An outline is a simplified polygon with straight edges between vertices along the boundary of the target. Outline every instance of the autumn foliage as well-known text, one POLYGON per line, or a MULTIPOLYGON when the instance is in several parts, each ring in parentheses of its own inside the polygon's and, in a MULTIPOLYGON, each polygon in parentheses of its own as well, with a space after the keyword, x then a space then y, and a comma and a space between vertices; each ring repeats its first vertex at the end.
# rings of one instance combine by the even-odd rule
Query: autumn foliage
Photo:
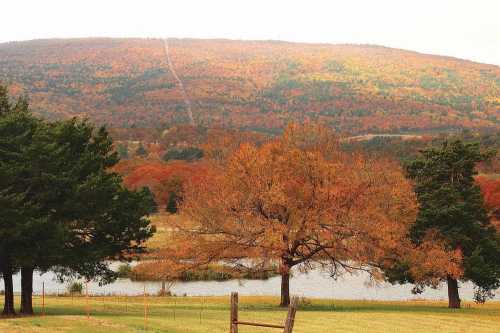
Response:
POLYGON ((479 185, 483 194, 487 210, 490 214, 492 221, 500 232, 500 179, 496 178, 492 178, 481 176, 476 178, 476 181, 479 185))
POLYGON ((360 269, 372 271, 370 265, 384 258, 389 259, 403 250, 403 240, 415 216, 416 206, 411 187, 397 164, 387 160, 373 161, 358 154, 342 152, 339 146, 339 142, 330 130, 322 126, 308 124, 289 126, 283 136, 259 146, 244 143, 223 163, 214 164, 199 182, 186 187, 181 213, 190 220, 189 224, 177 225, 177 254, 185 261, 188 257, 190 265, 202 265, 223 260, 233 262, 235 267, 249 265, 264 267, 267 262, 279 262, 282 279, 282 306, 289 302, 289 280, 291 268, 298 265, 307 270, 315 261, 328 266, 336 273, 360 269))
POLYGON ((171 193, 179 191, 178 186, 186 182, 195 183, 199 181, 206 172, 206 166, 202 163, 189 163, 181 161, 166 163, 154 160, 136 159, 132 160, 126 160, 119 163, 113 170, 124 176, 124 185, 130 189, 139 189, 147 186, 152 192, 158 205, 165 206, 171 193))
MULTIPOLYGON (((343 132, 377 132, 459 128, 498 129, 499 123, 500 69, 496 66, 375 46, 355 45, 302 44, 279 42, 254 42, 219 40, 169 39, 170 57, 191 101, 194 118, 197 125, 271 131, 284 128, 289 121, 313 120, 326 123, 343 132)), ((118 127, 164 128, 173 124, 188 123, 183 95, 168 66, 162 40, 156 39, 73 39, 69 40, 48 40, 0 44, 0 81, 9 82, 12 92, 29 94, 36 112, 49 119, 74 116, 85 116, 98 123, 118 127)))

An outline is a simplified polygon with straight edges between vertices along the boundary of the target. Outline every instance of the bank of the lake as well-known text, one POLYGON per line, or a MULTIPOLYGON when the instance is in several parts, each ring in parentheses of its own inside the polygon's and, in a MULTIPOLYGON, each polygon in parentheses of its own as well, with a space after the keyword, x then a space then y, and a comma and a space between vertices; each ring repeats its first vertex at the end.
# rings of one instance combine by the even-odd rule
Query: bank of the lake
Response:
MULTIPOLYGON (((447 296, 446 288, 442 287, 438 289, 427 288, 423 294, 415 295, 411 293, 412 285, 393 285, 386 283, 371 283, 368 275, 361 273, 357 275, 346 275, 336 280, 332 279, 327 272, 316 269, 308 273, 302 273, 295 271, 291 281, 291 294, 311 298, 339 299, 350 300, 367 300, 396 301, 422 299, 435 300, 445 300, 447 296)), ((200 281, 192 282, 176 282, 170 287, 170 291, 176 295, 201 296, 227 296, 233 291, 238 291, 241 295, 256 296, 278 296, 280 292, 280 276, 264 280, 200 281)), ((89 293, 97 295, 139 295, 143 293, 145 285, 147 293, 154 295, 161 290, 161 282, 138 282, 127 279, 120 279, 112 284, 101 286, 94 282, 89 283, 89 293)), ((34 293, 40 294, 44 283, 46 293, 65 293, 68 284, 60 284, 52 273, 48 273, 41 275, 35 273, 34 280, 34 293)), ((472 300, 474 291, 470 283, 461 284, 460 292, 463 300, 472 300)), ((14 285, 15 291, 20 292, 20 274, 14 276, 14 285)), ((498 292, 495 299, 500 300, 500 296, 498 292)))

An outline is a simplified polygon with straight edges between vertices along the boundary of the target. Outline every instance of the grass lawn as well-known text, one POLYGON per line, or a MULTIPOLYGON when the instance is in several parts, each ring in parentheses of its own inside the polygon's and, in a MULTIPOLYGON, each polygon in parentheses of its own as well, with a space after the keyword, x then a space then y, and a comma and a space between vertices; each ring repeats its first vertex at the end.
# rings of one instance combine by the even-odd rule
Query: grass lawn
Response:
MULTIPOLYGON (((229 325, 229 297, 147 297, 148 308, 147 323, 144 319, 144 297, 93 297, 88 301, 92 312, 89 319, 86 315, 86 299, 82 297, 60 297, 52 296, 45 299, 45 316, 38 315, 34 317, 0 319, 0 332, 107 332, 164 332, 179 333, 184 332, 227 333, 229 325)), ((471 308, 456 310, 448 310, 445 303, 417 301, 413 302, 332 301, 321 300, 308 300, 298 309, 294 333, 367 332, 374 333, 407 332, 438 333, 449 332, 500 332, 500 302, 491 302, 484 305, 471 304, 471 308)), ((265 322, 281 324, 286 315, 286 311, 277 307, 278 299, 273 297, 240 297, 240 320, 265 322)), ((242 326, 238 332, 280 332, 280 329, 262 329, 242 326)), ((41 298, 35 297, 36 313, 40 313, 41 298)))
POLYGON ((151 215, 150 219, 152 224, 156 227, 156 233, 145 244, 147 248, 152 249, 156 249, 161 248, 165 246, 165 244, 169 244, 169 240, 171 236, 172 230, 171 231, 172 225, 178 223, 185 224, 189 223, 187 220, 179 215, 173 215, 166 213, 162 213, 151 215))

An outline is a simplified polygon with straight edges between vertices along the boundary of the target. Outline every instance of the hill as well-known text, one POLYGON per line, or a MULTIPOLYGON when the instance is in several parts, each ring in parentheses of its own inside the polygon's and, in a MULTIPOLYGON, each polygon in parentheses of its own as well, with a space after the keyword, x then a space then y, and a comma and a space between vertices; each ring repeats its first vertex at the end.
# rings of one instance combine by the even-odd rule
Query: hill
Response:
POLYGON ((85 116, 94 121, 116 127, 151 127, 160 128, 180 123, 189 123, 191 115, 196 124, 274 131, 291 120, 313 119, 328 123, 340 130, 352 133, 445 130, 458 128, 495 129, 500 128, 500 67, 476 63, 453 58, 428 55, 376 46, 358 45, 303 44, 269 41, 249 41, 170 39, 167 43, 159 39, 100 39, 40 40, 0 44, 0 80, 10 85, 12 93, 28 93, 35 111, 46 118, 85 116))

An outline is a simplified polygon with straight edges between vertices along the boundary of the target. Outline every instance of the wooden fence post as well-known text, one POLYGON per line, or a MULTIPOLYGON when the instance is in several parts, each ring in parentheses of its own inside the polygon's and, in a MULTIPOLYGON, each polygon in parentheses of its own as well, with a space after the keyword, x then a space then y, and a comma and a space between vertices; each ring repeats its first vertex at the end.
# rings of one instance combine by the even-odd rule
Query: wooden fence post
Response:
POLYGON ((173 313, 173 319, 176 320, 176 298, 174 298, 174 302, 173 313))
POLYGON ((230 324, 230 333, 238 333, 238 293, 232 291, 231 296, 231 303, 230 324))
POLYGON ((147 318, 148 314, 147 303, 146 289, 146 285, 144 283, 144 330, 146 333, 147 329, 147 323, 148 325, 147 318))
POLYGON ((201 306, 199 314, 199 322, 201 326, 202 320, 202 314, 204 303, 204 298, 202 298, 201 306))
POLYGON ((255 322, 241 321, 238 318, 238 293, 232 291, 231 296, 230 324, 230 333, 238 333, 238 325, 242 325, 258 327, 262 327, 284 329, 283 333, 292 333, 294 325, 294 322, 298 304, 298 297, 293 297, 289 306, 287 317, 284 325, 281 325, 255 322))
POLYGON ((298 303, 298 299, 297 297, 293 297, 291 303, 290 303, 288 312, 286 320, 284 329, 284 333, 292 333, 298 303))
POLYGON ((90 319, 90 315, 89 300, 88 286, 88 282, 87 280, 85 284, 86 294, 86 305, 87 319, 90 319))
POLYGON ((42 283, 42 316, 46 315, 45 314, 45 293, 44 280, 42 283))

